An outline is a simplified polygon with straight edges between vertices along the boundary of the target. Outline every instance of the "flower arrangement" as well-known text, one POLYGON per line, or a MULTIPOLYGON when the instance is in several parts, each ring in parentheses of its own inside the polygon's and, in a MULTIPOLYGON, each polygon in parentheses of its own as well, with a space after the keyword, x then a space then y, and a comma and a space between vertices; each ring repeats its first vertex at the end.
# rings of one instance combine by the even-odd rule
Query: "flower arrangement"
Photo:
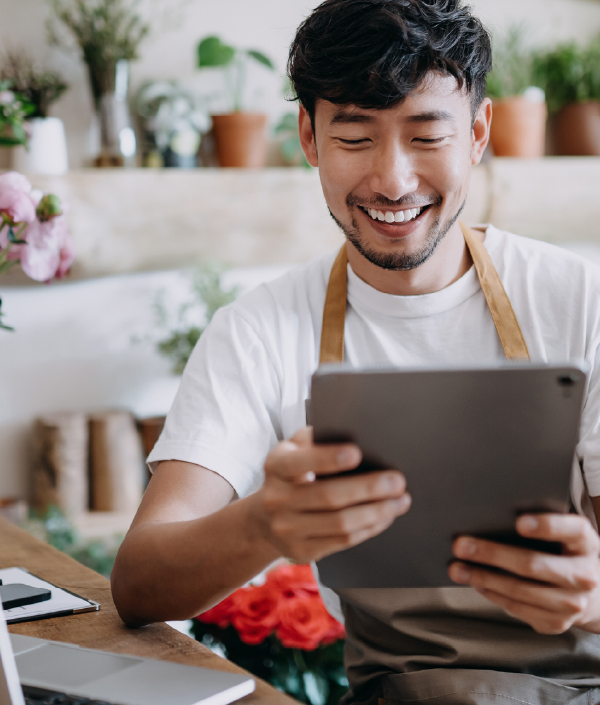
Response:
POLYGON ((25 124, 25 118, 29 116, 34 110, 34 106, 29 103, 25 98, 14 91, 12 81, 6 80, 0 80, 0 147, 9 147, 27 144, 28 136, 25 124))
MULTIPOLYGON (((35 281, 48 282, 55 278, 61 278, 67 274, 75 257, 74 244, 68 232, 62 204, 57 196, 34 190, 27 178, 15 171, 0 175, 0 276, 19 262, 26 275, 35 281)), ((3 325, 1 320, 2 314, 0 301, 0 328, 11 330, 8 326, 3 325)))
POLYGON ((50 105, 61 97, 69 87, 58 74, 52 71, 44 71, 37 68, 31 58, 25 52, 12 50, 5 53, 0 68, 0 81, 10 81, 14 91, 24 98, 33 108, 26 117, 33 118, 39 117, 44 118, 48 117, 50 105))
POLYGON ((317 585, 310 566, 282 564, 267 573, 264 583, 241 588, 214 607, 196 618, 193 629, 196 639, 304 703, 312 705, 336 705, 348 686, 343 667, 344 627, 329 615, 319 594, 317 585))

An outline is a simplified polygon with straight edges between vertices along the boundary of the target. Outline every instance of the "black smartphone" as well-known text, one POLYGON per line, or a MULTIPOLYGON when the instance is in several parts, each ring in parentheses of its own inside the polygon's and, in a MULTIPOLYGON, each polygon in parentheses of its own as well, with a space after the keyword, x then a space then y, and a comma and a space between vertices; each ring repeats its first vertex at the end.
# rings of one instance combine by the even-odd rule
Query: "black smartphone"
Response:
POLYGON ((45 588, 37 588, 22 584, 8 584, 0 586, 0 599, 4 610, 50 600, 51 596, 51 591, 45 588))

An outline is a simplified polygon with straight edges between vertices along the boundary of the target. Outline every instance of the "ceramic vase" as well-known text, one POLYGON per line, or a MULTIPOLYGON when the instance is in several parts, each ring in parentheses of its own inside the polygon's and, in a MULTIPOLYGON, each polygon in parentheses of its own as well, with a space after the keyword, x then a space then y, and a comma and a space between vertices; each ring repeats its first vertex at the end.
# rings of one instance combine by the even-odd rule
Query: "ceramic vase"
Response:
POLYGON ((221 167, 235 167, 258 168, 266 166, 267 147, 266 130, 267 118, 265 114, 236 112, 235 113, 212 116, 214 135, 218 160, 221 167))
POLYGON ((37 118, 28 120, 30 136, 28 146, 14 147, 13 152, 13 167, 16 171, 36 175, 60 175, 68 172, 68 161, 66 140, 64 126, 61 120, 56 117, 37 118))
POLYGON ((545 138, 547 114, 546 102, 540 101, 534 101, 522 96, 515 96, 493 101, 493 115, 490 136, 490 140, 495 156, 504 157, 539 158, 543 157, 545 152, 545 138))

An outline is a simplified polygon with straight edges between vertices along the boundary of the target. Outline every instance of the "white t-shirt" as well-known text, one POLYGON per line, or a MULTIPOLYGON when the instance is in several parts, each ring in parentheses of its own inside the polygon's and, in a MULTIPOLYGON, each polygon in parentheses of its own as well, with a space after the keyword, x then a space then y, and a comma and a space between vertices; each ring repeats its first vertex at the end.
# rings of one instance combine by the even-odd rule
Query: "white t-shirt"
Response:
MULTIPOLYGON (((323 309, 329 275, 336 252, 289 271, 279 279, 263 285, 217 312, 192 354, 162 434, 148 459, 152 468, 160 460, 176 459, 204 466, 226 478, 241 499, 258 489, 263 482, 265 458, 274 446, 306 425, 305 402, 309 395, 311 377, 318 365, 323 309)), ((533 361, 586 360, 592 369, 577 454, 580 466, 574 463, 572 493, 575 507, 593 518, 585 483, 591 496, 600 496, 600 269, 574 254, 545 243, 513 235, 488 226, 484 243, 503 283, 516 314, 533 361)), ((348 302, 345 333, 345 361, 355 365, 424 365, 495 362, 505 357, 474 268, 442 291, 418 296, 399 296, 382 293, 361 280, 348 266, 348 302)), ((331 594, 323 594, 329 607, 339 616, 331 594)))

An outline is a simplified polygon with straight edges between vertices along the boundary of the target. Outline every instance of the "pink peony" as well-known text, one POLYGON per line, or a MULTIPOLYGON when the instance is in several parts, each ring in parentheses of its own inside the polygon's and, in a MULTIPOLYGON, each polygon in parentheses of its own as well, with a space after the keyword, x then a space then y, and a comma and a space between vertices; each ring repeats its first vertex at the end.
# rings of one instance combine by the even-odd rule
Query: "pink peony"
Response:
POLYGON ((32 279, 39 281, 49 281, 55 277, 62 277, 67 273, 74 259, 75 254, 73 242, 68 233, 65 218, 60 216, 45 222, 40 222, 36 220, 28 225, 22 236, 27 244, 15 246, 8 256, 19 257, 23 271, 32 279), (12 251, 16 251, 14 256, 12 251))
POLYGON ((31 194, 32 188, 30 183, 27 178, 16 172, 10 172, 0 175, 0 212, 10 223, 33 222, 36 217, 36 204, 31 194))

